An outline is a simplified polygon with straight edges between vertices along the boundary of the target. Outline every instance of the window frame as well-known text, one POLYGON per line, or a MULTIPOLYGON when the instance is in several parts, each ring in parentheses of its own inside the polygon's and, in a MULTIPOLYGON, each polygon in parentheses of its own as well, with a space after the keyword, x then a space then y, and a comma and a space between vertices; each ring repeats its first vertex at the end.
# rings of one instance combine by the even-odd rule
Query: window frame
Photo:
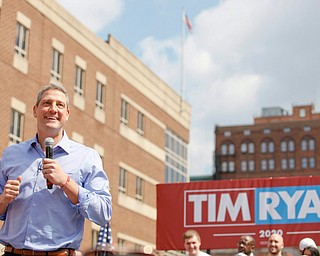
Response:
POLYGON ((16 27, 15 46, 14 45, 15 52, 16 54, 25 59, 29 58, 28 57, 29 38, 30 31, 28 27, 27 27, 23 24, 21 22, 17 21, 16 27))
POLYGON ((63 57, 63 53, 58 50, 54 47, 52 47, 51 62, 51 67, 50 74, 51 72, 51 77, 57 80, 58 81, 62 81, 62 73, 63 57))
POLYGON ((105 84, 98 80, 96 80, 96 98, 95 103, 96 107, 100 109, 104 109, 105 103, 105 84))
POLYGON ((10 124, 9 139, 11 144, 18 144, 23 141, 23 130, 24 118, 24 114, 13 108, 11 108, 10 119, 10 124))
POLYGON ((119 169, 119 191, 125 194, 127 193, 127 170, 121 167, 119 169))
POLYGON ((140 201, 143 201, 144 189, 144 181, 141 177, 137 176, 136 177, 136 199, 140 201))
POLYGON ((85 70, 78 65, 76 65, 75 68, 75 74, 74 89, 75 93, 81 96, 85 95, 84 94, 84 88, 85 74, 85 70))

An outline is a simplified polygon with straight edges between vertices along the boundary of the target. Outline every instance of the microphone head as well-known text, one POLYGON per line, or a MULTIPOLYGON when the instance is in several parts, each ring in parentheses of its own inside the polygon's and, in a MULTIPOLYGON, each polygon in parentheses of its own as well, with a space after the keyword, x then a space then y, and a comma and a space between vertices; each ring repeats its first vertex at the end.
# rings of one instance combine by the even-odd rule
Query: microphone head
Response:
POLYGON ((53 147, 54 146, 54 142, 53 138, 49 137, 47 137, 44 142, 45 147, 53 147))

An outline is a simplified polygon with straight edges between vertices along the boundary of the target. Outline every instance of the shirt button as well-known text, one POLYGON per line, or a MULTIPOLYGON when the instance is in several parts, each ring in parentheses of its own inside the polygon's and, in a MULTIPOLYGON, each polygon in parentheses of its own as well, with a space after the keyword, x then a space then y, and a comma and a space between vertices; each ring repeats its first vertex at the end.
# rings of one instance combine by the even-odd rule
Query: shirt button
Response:
POLYGON ((36 206, 36 203, 33 203, 32 206, 36 206))

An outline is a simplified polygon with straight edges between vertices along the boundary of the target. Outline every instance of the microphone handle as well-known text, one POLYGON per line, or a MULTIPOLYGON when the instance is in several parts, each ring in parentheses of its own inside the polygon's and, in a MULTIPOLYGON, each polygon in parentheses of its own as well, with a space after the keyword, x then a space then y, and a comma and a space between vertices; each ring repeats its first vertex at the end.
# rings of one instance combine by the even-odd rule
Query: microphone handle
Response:
MULTIPOLYGON (((49 146, 46 146, 46 158, 54 159, 53 158, 53 148, 49 146)), ((48 189, 52 189, 53 185, 51 182, 52 181, 49 181, 48 179, 46 180, 47 186, 48 189)))

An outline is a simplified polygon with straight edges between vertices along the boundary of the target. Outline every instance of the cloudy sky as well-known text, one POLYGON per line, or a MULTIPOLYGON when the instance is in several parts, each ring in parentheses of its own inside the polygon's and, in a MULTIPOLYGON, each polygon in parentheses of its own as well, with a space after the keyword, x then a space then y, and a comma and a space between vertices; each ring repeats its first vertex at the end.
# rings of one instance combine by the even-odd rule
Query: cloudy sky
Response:
POLYGON ((180 93, 181 83, 180 79, 181 69, 181 13, 184 8, 192 25, 192 34, 187 29, 184 42, 185 78, 184 97, 192 105, 192 115, 189 152, 190 175, 205 175, 213 173, 212 155, 214 150, 214 128, 217 124, 222 126, 253 123, 253 117, 261 115, 261 107, 282 107, 290 113, 293 105, 314 104, 316 113, 320 111, 320 0, 172 0, 59 0, 57 1, 99 36, 105 40, 110 33, 132 52, 178 93, 180 93))

